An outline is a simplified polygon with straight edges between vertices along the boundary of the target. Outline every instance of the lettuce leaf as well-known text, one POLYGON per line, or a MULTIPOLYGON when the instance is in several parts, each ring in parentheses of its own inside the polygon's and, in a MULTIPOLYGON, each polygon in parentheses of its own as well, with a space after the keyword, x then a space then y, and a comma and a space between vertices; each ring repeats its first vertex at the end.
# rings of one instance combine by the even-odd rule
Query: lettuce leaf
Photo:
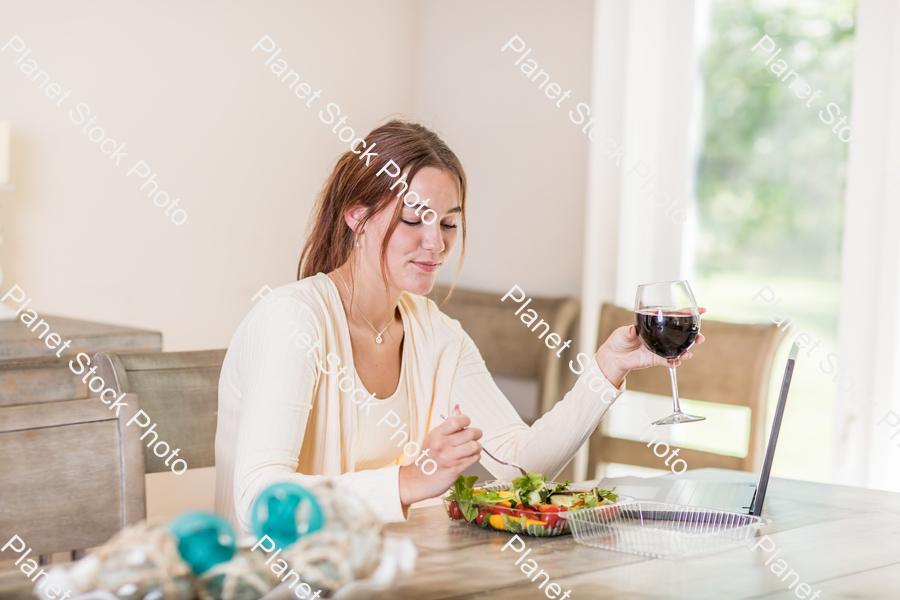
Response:
POLYGON ((519 503, 529 506, 533 506, 541 502, 545 502, 551 493, 550 489, 546 484, 545 475, 532 473, 518 477, 513 480, 513 488, 519 503), (537 491, 537 495, 532 493, 537 491))
POLYGON ((537 490, 544 486, 545 482, 545 476, 542 474, 528 473, 528 475, 523 475, 518 477, 513 480, 513 488, 524 496, 528 494, 532 491, 537 490))
POLYGON ((599 506, 604 499, 614 503, 618 500, 618 495, 614 493, 615 486, 613 486, 612 490, 601 489, 595 488, 588 492, 575 494, 572 500, 576 503, 583 500, 585 502, 584 506, 578 508, 589 508, 599 506))
POLYGON ((466 520, 470 522, 476 520, 478 513, 478 509, 473 505, 471 501, 459 501, 458 504, 463 515, 466 520))
POLYGON ((551 494, 556 492, 565 491, 568 489, 570 483, 570 479, 566 479, 562 484, 558 484, 551 492, 551 494))
POLYGON ((503 515, 504 524, 506 528, 506 530, 515 533, 522 533, 526 532, 526 517, 521 517, 517 518, 506 515, 503 515))
POLYGON ((613 503, 617 501, 619 495, 614 493, 616 486, 613 486, 611 490, 600 489, 598 492, 600 496, 608 500, 613 503))
POLYGON ((461 511, 466 520, 471 521, 477 517, 478 511, 473 504, 474 484, 478 477, 476 476, 470 476, 460 475, 454 483, 451 493, 447 497, 448 501, 456 500, 461 511))
POLYGON ((590 493, 583 494, 581 499, 584 500, 585 503, 583 508, 590 508, 598 506, 600 502, 597 496, 592 492, 588 492, 590 493))
POLYGON ((474 501, 480 503, 493 505, 510 500, 510 498, 506 498, 499 495, 496 491, 488 490, 483 490, 485 491, 474 494, 474 501))
POLYGON ((448 500, 472 500, 473 496, 474 483, 479 478, 476 476, 470 476, 460 475, 453 485, 451 493, 447 496, 448 500))

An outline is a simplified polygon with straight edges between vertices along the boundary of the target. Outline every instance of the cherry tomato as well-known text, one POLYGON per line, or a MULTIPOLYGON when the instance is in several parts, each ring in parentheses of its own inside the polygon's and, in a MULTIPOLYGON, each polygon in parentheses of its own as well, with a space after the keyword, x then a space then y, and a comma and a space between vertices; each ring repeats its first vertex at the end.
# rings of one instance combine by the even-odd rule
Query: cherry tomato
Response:
POLYGON ((512 514, 512 510, 503 503, 501 503, 487 508, 488 511, 495 515, 508 515, 512 514))
POLYGON ((557 514, 552 512, 549 512, 541 514, 541 520, 545 523, 547 528, 553 528, 559 526, 564 520, 557 514))
POLYGON ((478 514, 476 518, 477 525, 483 526, 484 520, 490 513, 487 509, 479 509, 478 514))
POLYGON ((562 506, 558 508, 560 508, 560 512, 567 511, 570 509, 566 506, 562 506))
POLYGON ((454 520, 464 520, 462 512, 458 505, 457 501, 454 500, 450 502, 449 508, 450 518, 454 520))
POLYGON ((542 513, 556 513, 561 511, 561 508, 559 506, 551 504, 547 504, 545 505, 540 505, 538 510, 542 513))

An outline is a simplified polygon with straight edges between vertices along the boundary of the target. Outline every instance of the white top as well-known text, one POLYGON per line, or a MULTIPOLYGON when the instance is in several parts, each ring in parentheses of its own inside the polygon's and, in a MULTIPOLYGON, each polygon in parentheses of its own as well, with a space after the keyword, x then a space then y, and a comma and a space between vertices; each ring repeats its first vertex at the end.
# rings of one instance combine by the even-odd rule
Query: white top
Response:
MULTIPOLYGON (((360 426, 357 435, 357 453, 355 458, 357 470, 381 468, 395 464, 402 464, 397 460, 402 454, 408 441, 408 425, 405 431, 397 431, 401 426, 390 432, 383 431, 386 425, 377 428, 374 423, 369 426, 360 426)), ((401 364, 401 372, 398 386, 393 394, 388 398, 374 401, 381 409, 381 414, 386 414, 388 410, 392 410, 399 418, 401 424, 409 422, 409 400, 404 376, 405 366, 401 364)), ((365 389, 357 373, 355 373, 355 380, 358 388, 365 389)), ((410 445, 405 451, 411 454, 414 450, 415 446, 410 445)), ((367 392, 366 396, 372 395, 367 392)))
MULTIPOLYGON (((250 512, 257 494, 278 480, 307 485, 325 477, 359 496, 385 523, 406 520, 409 510, 399 502, 399 465, 361 471, 357 464, 360 430, 367 429, 388 437, 397 430, 382 421, 388 409, 366 402, 365 391, 341 391, 355 379, 338 372, 355 373, 349 328, 337 288, 328 276, 321 273, 281 287, 257 303, 238 328, 230 344, 221 370, 216 441, 216 511, 230 519, 241 534, 250 533, 250 512)), ((420 447, 429 431, 443 422, 440 413, 449 414, 456 403, 482 432, 481 445, 501 459, 515 461, 528 470, 555 478, 594 430, 612 401, 621 393, 602 376, 594 360, 569 393, 529 428, 497 387, 472 340, 456 321, 443 314, 428 298, 403 293, 398 306, 403 321, 404 337, 402 356, 408 413, 405 430, 420 447)), ((482 464, 499 480, 519 476, 518 470, 494 462, 482 454, 482 464)), ((400 455, 401 464, 410 464, 417 458, 400 455)))

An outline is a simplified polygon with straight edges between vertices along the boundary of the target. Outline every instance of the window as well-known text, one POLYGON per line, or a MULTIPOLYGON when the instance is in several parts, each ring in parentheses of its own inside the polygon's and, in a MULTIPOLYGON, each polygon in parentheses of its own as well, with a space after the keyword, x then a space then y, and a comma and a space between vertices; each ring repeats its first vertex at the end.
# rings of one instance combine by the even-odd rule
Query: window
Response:
MULTIPOLYGON (((713 0, 710 5, 708 43, 703 57, 703 132, 696 177, 697 233, 695 243, 694 291, 700 303, 711 308, 708 317, 739 321, 758 321, 773 317, 780 308, 797 324, 787 329, 789 338, 799 329, 820 342, 822 350, 807 360, 802 353, 796 368, 774 468, 775 476, 818 481, 831 481, 835 385, 817 364, 830 352, 836 352, 843 205, 848 144, 837 138, 843 126, 825 124, 831 117, 825 106, 835 102, 849 116, 854 42, 855 3, 848 0, 825 2, 780 2, 713 0), (764 286, 773 291, 753 299, 764 286), (812 88, 802 100, 803 82, 812 88), (779 59, 788 65, 778 76, 779 59), (768 40, 750 51, 766 35, 768 40)), ((788 349, 785 343, 776 357, 770 389, 770 420, 788 349)))

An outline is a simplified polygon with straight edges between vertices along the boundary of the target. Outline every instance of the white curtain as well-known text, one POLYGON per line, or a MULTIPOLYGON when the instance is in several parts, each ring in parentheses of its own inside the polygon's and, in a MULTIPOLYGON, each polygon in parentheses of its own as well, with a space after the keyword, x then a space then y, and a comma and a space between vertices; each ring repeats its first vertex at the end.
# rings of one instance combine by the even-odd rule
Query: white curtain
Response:
MULTIPOLYGON (((889 437, 900 430, 891 414, 900 415, 900 247, 900 41, 900 4, 892 0, 858 0, 850 126, 854 133, 850 146, 844 221, 839 339, 840 365, 850 364, 848 374, 865 394, 839 393, 836 409, 834 453, 834 482, 839 483, 900 491, 900 434, 891 441, 889 437), (863 405, 871 397, 875 405, 863 405)), ((843 375, 835 384, 843 383, 843 375)))
MULTIPOLYGON (((581 351, 592 354, 603 340, 596 340, 599 312, 603 301, 612 301, 625 306, 633 305, 637 284, 690 277, 691 249, 684 250, 694 221, 692 185, 698 128, 695 94, 697 89, 697 52, 695 34, 695 2, 691 0, 595 0, 591 113, 605 138, 611 138, 626 156, 615 161, 612 144, 605 141, 598 130, 589 146, 589 176, 586 212, 581 331, 581 351), (680 205, 666 211, 660 191, 680 205), (671 217, 680 209, 685 210, 674 221, 671 217), (632 172, 639 160, 643 164, 632 172)), ((582 450, 575 464, 575 474, 578 479, 586 470, 586 453, 582 450)))
POLYGON ((625 60, 627 64, 622 117, 624 125, 624 141, 631 154, 621 170, 620 212, 616 290, 617 304, 632 306, 637 284, 688 278, 693 256, 688 231, 693 221, 693 179, 696 136, 692 135, 699 123, 692 121, 697 78, 697 65, 694 30, 695 3, 691 1, 632 0, 629 5, 625 60))

